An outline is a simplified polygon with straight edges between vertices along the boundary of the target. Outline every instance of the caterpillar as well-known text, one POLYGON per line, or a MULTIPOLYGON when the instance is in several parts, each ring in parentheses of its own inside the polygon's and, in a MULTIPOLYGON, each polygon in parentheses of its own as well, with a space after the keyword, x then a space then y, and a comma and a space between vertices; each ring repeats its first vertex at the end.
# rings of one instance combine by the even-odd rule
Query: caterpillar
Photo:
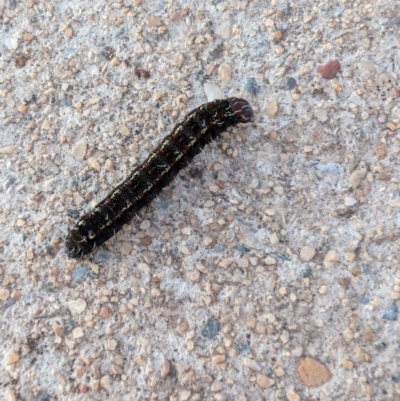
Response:
POLYGON ((72 258, 79 258, 91 252, 119 231, 123 225, 127 223, 146 205, 161 192, 162 188, 169 184, 181 169, 187 166, 200 151, 209 143, 230 127, 242 123, 249 123, 253 116, 253 110, 245 99, 233 97, 209 102, 191 111, 184 120, 176 125, 170 134, 166 136, 158 146, 141 165, 137 166, 125 180, 110 192, 104 200, 97 204, 93 210, 80 218, 75 227, 69 230, 65 243, 68 255, 72 258))

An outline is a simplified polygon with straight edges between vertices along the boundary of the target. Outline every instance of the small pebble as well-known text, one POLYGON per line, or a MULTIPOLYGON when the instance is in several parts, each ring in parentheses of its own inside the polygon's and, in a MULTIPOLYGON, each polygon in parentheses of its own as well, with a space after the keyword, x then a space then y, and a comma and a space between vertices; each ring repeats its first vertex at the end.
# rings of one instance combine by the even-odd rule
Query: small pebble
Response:
POLYGON ((223 388, 223 387, 222 383, 216 380, 212 383, 210 388, 211 392, 216 393, 216 392, 220 392, 223 388))
POLYGON ((356 357, 357 357, 359 362, 362 363, 367 363, 371 362, 371 354, 369 353, 364 349, 360 347, 356 347, 355 352, 356 357))
POLYGON ((201 276, 199 271, 197 270, 187 271, 186 276, 187 280, 193 283, 197 282, 199 281, 201 276))
POLYGON ((398 308, 396 303, 393 303, 390 308, 386 311, 382 317, 382 319, 390 321, 396 321, 398 317, 398 308))
POLYGON ((151 226, 151 222, 148 220, 143 220, 140 225, 140 229, 142 230, 146 230, 150 228, 151 226))
POLYGON ((9 290, 4 288, 0 288, 0 301, 6 301, 8 299, 10 295, 10 291, 9 290))
POLYGON ((302 269, 301 273, 301 277, 303 278, 307 278, 311 276, 312 273, 312 269, 311 268, 307 266, 306 268, 302 269))
POLYGON ((268 103, 266 108, 264 110, 264 114, 265 114, 269 117, 274 117, 276 114, 278 110, 278 104, 276 100, 273 100, 268 103))
POLYGON ((107 159, 105 162, 104 166, 107 171, 111 171, 114 170, 114 164, 112 160, 111 159, 107 159))
POLYGON ((386 157, 387 153, 386 147, 378 147, 374 149, 374 151, 378 159, 382 159, 386 157))
POLYGON ((146 18, 145 19, 146 24, 151 27, 159 27, 161 24, 161 22, 159 18, 153 15, 151 15, 146 18))
POLYGON ((277 31, 273 33, 272 38, 274 41, 278 41, 282 39, 283 35, 281 31, 277 31))
POLYGON ((100 379, 100 387, 108 392, 110 392, 111 389, 109 377, 108 375, 104 376, 100 379))
POLYGON ((224 62, 224 63, 221 64, 218 69, 218 75, 221 80, 225 82, 228 82, 231 78, 232 74, 232 70, 230 65, 224 62))
POLYGON ((87 306, 87 304, 85 300, 81 298, 77 298, 79 299, 69 301, 68 304, 69 307, 72 313, 73 312, 75 314, 79 314, 86 310, 87 306))
POLYGON ((266 265, 275 265, 276 263, 276 259, 270 256, 269 256, 265 258, 264 261, 266 265))
POLYGON ((326 383, 331 379, 331 375, 328 369, 325 365, 318 361, 310 357, 306 357, 299 360, 297 364, 296 370, 299 377, 305 386, 311 388, 315 387, 319 387, 326 383))
POLYGON ((300 259, 305 262, 307 262, 311 261, 314 257, 316 253, 316 249, 310 246, 305 246, 301 248, 300 255, 300 259))
POLYGON ((316 107, 313 112, 315 117, 321 122, 326 122, 328 119, 328 114, 326 109, 320 107, 316 107))
POLYGON ((260 88, 255 79, 251 77, 247 77, 244 81, 244 90, 252 94, 252 95, 256 95, 259 93, 260 89, 260 88))
POLYGON ((129 136, 130 134, 130 130, 127 126, 123 125, 121 125, 118 127, 118 131, 121 135, 125 136, 129 136))
POLYGON ((169 374, 171 369, 171 364, 169 360, 163 355, 162 356, 161 367, 160 372, 161 378, 165 379, 169 374))
POLYGON ((286 344, 289 340, 290 339, 289 332, 287 330, 283 330, 282 334, 281 334, 280 338, 283 344, 286 344))
POLYGON ((10 389, 6 391, 5 396, 5 401, 17 401, 17 399, 15 391, 12 389, 10 389))
POLYGON ((18 362, 20 358, 18 354, 14 353, 10 353, 12 354, 8 355, 7 359, 7 363, 10 364, 14 364, 18 362))
POLYGON ((331 79, 335 77, 338 72, 340 68, 340 62, 337 60, 332 60, 334 61, 329 61, 327 64, 319 66, 316 71, 321 75, 322 78, 327 79, 331 79))
POLYGON ((73 156, 78 160, 80 161, 83 160, 86 154, 88 144, 86 139, 82 139, 76 143, 72 151, 73 156))
POLYGON ((26 114, 27 112, 27 108, 25 104, 21 104, 23 105, 18 106, 18 111, 23 114, 26 114))
POLYGON ((338 253, 334 250, 329 250, 326 254, 323 261, 324 266, 328 268, 331 267, 332 267, 339 261, 339 257, 338 253))
POLYGON ((275 381, 267 376, 262 374, 258 373, 256 377, 256 381, 259 386, 264 389, 267 389, 271 387, 275 384, 275 381))
POLYGON ((352 197, 345 197, 344 201, 344 205, 348 207, 350 207, 355 205, 359 202, 357 200, 352 197))
POLYGON ((243 365, 251 369, 252 370, 256 371, 260 371, 261 368, 260 367, 257 363, 257 362, 252 359, 245 357, 242 358, 243 365))
POLYGON ((207 338, 210 339, 214 338, 219 332, 220 330, 220 321, 212 317, 211 317, 209 318, 208 318, 204 326, 201 331, 202 336, 207 338))
POLYGON ((102 306, 100 309, 99 314, 102 318, 107 319, 109 318, 110 314, 109 308, 105 306, 102 306))
POLYGON ((74 282, 79 282, 83 281, 89 276, 90 272, 89 268, 86 266, 78 266, 72 273, 72 277, 74 282))
POLYGON ((300 401, 300 397, 297 393, 292 390, 286 393, 286 398, 287 396, 288 401, 300 401))
POLYGON ((353 362, 348 359, 344 358, 342 358, 341 361, 341 363, 346 369, 351 370, 352 370, 354 366, 353 362))
POLYGON ((14 152, 14 147, 11 145, 7 145, 9 146, 5 146, 1 148, 0 149, 0 154, 13 154, 14 152))
POLYGON ((227 20, 223 20, 216 28, 215 31, 216 35, 220 37, 225 40, 229 40, 231 36, 231 23, 229 19, 225 19, 227 20))
POLYGON ((48 121, 44 121, 42 124, 41 128, 46 131, 49 131, 50 129, 50 125, 48 121))
POLYGON ((224 355, 216 355, 211 358, 212 362, 216 364, 219 364, 224 362, 226 358, 224 355))
POLYGON ((84 335, 83 329, 81 327, 77 327, 73 329, 72 333, 74 338, 79 339, 77 338, 82 338, 84 335))
POLYGON ((352 280, 348 277, 338 277, 337 282, 338 280, 339 285, 340 285, 345 288, 349 288, 351 281, 352 280))

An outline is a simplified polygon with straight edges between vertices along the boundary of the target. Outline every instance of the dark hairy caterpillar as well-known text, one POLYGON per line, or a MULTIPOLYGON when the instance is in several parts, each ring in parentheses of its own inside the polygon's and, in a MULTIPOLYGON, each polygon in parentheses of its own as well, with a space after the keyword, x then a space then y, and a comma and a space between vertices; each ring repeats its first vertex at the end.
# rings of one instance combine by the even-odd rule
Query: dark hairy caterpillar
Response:
POLYGON ((233 97, 225 100, 216 100, 205 104, 191 111, 182 122, 177 124, 173 130, 149 156, 142 164, 136 167, 126 180, 111 191, 106 198, 97 205, 94 210, 81 217, 76 226, 70 230, 66 239, 66 246, 69 257, 80 258, 102 244, 120 230, 122 226, 128 222, 146 205, 161 192, 162 188, 169 184, 181 169, 188 165, 197 154, 209 143, 228 128, 237 124, 250 122, 253 116, 253 111, 248 102, 243 99, 233 97))

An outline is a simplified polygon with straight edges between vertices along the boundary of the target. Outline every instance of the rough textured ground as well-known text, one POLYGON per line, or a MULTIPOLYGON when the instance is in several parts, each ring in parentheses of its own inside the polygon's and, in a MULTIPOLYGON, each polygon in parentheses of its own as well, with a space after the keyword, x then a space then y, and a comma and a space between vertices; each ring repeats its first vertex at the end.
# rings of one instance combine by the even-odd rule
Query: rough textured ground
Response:
POLYGON ((0 7, 0 181, 0 308, 1 400, 236 400, 398 400, 400 396, 400 368, 398 303, 400 298, 399 232, 400 68, 399 36, 400 7, 391 1, 257 1, 107 0, 85 1, 5 0, 0 7), (76 261, 66 258, 63 242, 68 229, 127 175, 188 111, 215 97, 244 96, 257 112, 253 124, 231 130, 210 146, 157 199, 97 253, 76 261), (317 67, 338 59, 341 70, 331 79, 325 79, 331 72, 317 67))

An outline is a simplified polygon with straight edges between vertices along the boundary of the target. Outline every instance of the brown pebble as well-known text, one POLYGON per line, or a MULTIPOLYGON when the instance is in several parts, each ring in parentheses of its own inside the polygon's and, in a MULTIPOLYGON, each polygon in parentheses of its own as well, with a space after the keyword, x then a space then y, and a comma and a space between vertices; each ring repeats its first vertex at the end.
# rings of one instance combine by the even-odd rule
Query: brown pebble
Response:
POLYGON ((385 147, 379 147, 375 149, 375 155, 379 158, 377 159, 382 159, 386 157, 387 153, 387 151, 385 147))
POLYGON ((105 306, 103 306, 100 308, 99 315, 100 316, 105 319, 108 319, 110 315, 109 309, 105 306))
POLYGON ((300 360, 297 364, 296 370, 299 377, 306 387, 318 387, 328 382, 331 378, 331 374, 326 366, 320 362, 310 357, 307 357, 300 360))
POLYGON ((144 69, 135 69, 135 75, 139 78, 143 78, 147 79, 150 78, 150 75, 149 71, 148 71, 144 69))
POLYGON ((354 365, 352 361, 348 360, 349 359, 342 358, 341 363, 345 368, 349 370, 353 369, 354 365))
POLYGON ((390 175, 386 172, 381 172, 376 175, 376 179, 382 181, 386 181, 390 180, 390 175))
POLYGON ((26 34, 25 32, 24 39, 25 41, 30 42, 34 39, 34 35, 32 33, 28 32, 26 34))
POLYGON ((351 274, 355 277, 359 277, 357 276, 361 275, 361 271, 360 268, 355 267, 351 269, 351 274))
POLYGON ((339 83, 334 83, 333 85, 332 83, 332 88, 337 92, 341 92, 343 89, 342 85, 338 84, 339 83))
POLYGON ((187 271, 186 276, 187 280, 193 283, 198 282, 200 279, 200 272, 197 270, 187 271))
POLYGON ((340 62, 337 60, 332 60, 334 61, 330 61, 324 65, 322 65, 317 68, 317 72, 321 75, 322 78, 327 79, 331 79, 335 77, 340 68, 340 62))
POLYGON ((216 355, 212 357, 212 362, 216 364, 219 364, 224 362, 226 358, 224 355, 216 355))
POLYGON ((23 114, 26 114, 27 112, 27 108, 25 104, 21 104, 23 105, 18 106, 18 111, 23 114))
POLYGON ((180 19, 180 13, 178 11, 174 11, 171 15, 170 18, 172 21, 176 21, 180 19))
POLYGON ((273 33, 273 37, 272 37, 274 41, 278 41, 282 39, 283 35, 281 31, 277 31, 273 33))
POLYGON ((394 98, 399 98, 400 96, 400 91, 395 88, 392 88, 392 94, 394 98))
POLYGON ((13 292, 12 290, 10 297, 15 300, 19 300, 21 296, 21 293, 19 291, 15 290, 13 292))
POLYGON ((20 360, 18 359, 20 359, 18 354, 14 353, 13 353, 9 355, 7 360, 8 364, 14 364, 20 360))
POLYGON ((27 61, 29 60, 29 57, 22 55, 20 55, 16 57, 14 61, 16 67, 21 68, 25 66, 27 61))
POLYGON ((340 285, 345 288, 347 289, 350 285, 351 281, 349 277, 339 277, 337 280, 339 284, 340 285))
POLYGON ((60 243, 60 242, 59 238, 53 238, 51 241, 51 246, 56 249, 59 247, 60 243))
POLYGON ((292 390, 293 391, 289 391, 286 393, 286 397, 288 398, 288 401, 300 401, 300 397, 297 393, 292 390))
POLYGON ((177 326, 176 330, 178 331, 178 333, 182 334, 188 330, 189 326, 187 322, 186 321, 181 323, 177 326))
POLYGON ((78 387, 79 393, 86 393, 89 389, 87 385, 83 383, 80 383, 78 387))
POLYGON ((387 128, 392 131, 394 131, 398 128, 397 127, 393 122, 389 122, 387 125, 387 128))
POLYGON ((64 34, 68 37, 72 37, 73 33, 72 29, 69 27, 68 27, 64 30, 64 34))
POLYGON ((44 121, 41 127, 43 130, 48 131, 50 130, 50 123, 49 125, 48 121, 44 121))

